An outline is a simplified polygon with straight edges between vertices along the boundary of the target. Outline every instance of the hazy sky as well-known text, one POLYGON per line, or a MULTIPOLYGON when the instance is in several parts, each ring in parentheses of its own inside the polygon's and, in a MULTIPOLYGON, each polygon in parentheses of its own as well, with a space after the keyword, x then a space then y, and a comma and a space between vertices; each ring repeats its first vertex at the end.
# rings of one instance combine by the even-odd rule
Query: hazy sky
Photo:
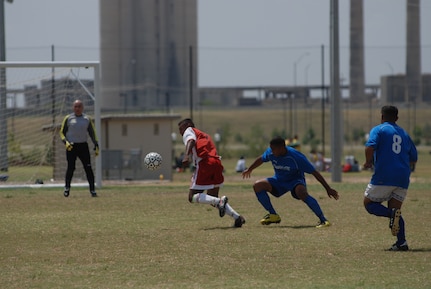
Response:
MULTIPOLYGON (((329 0, 198 0, 198 24, 199 86, 229 86, 292 85, 296 79, 297 85, 308 84, 320 85, 321 81, 321 45, 325 46, 325 66, 326 82, 329 78, 329 0), (296 62, 296 74, 294 69, 296 62)), ((73 60, 78 61, 99 60, 99 0, 14 0, 13 4, 5 2, 6 48, 6 58, 10 61, 51 61, 51 45, 55 46, 55 60, 62 61, 73 60)), ((378 84, 381 75, 405 72, 406 0, 364 0, 366 77, 367 83, 378 84)), ((349 0, 339 0, 340 30, 340 65, 342 81, 347 84, 349 75, 348 65, 349 61, 349 0)), ((431 1, 421 0, 422 73, 431 73, 431 1)))

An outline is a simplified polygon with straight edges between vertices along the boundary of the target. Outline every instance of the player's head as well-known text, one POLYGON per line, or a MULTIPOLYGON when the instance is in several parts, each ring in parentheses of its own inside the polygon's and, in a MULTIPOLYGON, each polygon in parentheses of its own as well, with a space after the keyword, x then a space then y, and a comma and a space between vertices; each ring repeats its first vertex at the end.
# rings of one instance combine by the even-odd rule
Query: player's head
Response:
POLYGON ((276 156, 280 156, 286 154, 287 150, 285 145, 285 141, 283 137, 277 136, 270 141, 270 147, 272 151, 272 153, 276 156))
POLYGON ((186 118, 186 119, 181 120, 178 124, 179 131, 182 136, 184 132, 188 127, 195 127, 194 123, 193 122, 190 118, 186 118))
POLYGON ((398 119, 398 111, 397 107, 389 105, 385 106, 384 105, 381 109, 381 119, 382 123, 386 121, 391 122, 396 122, 398 119))
POLYGON ((73 104, 73 110, 75 115, 80 116, 82 114, 84 107, 84 106, 81 100, 75 100, 73 104))

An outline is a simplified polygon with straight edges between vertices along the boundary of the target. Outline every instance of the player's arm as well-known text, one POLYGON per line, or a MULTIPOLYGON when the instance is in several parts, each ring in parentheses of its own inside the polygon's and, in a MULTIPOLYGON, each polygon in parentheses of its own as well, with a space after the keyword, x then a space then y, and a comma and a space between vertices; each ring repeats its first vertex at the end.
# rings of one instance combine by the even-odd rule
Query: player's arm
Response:
POLYGON ((263 162, 262 158, 260 155, 259 157, 255 159, 255 161, 251 164, 249 168, 245 169, 242 173, 242 177, 245 178, 250 178, 251 174, 252 171, 256 168, 260 166, 263 162))
POLYGON ((365 148, 365 162, 363 166, 366 169, 371 168, 373 165, 373 159, 374 151, 373 147, 368 146, 368 147, 365 148))
POLYGON ((192 150, 194 146, 195 148, 196 142, 194 139, 189 139, 187 142, 185 150, 185 154, 184 154, 182 162, 183 166, 188 166, 192 160, 192 150))
POLYGON ((96 145, 98 144, 98 140, 97 137, 94 123, 90 117, 88 117, 89 123, 87 130, 88 130, 88 133, 94 145, 96 145))
POLYGON ((66 135, 68 128, 67 124, 68 118, 70 116, 66 116, 63 120, 60 130, 60 137, 63 143, 66 143, 67 139, 66 140, 66 135))
POLYGON ((99 146, 96 132, 94 123, 90 117, 88 117, 89 124, 87 130, 90 137, 94 145, 93 151, 94 150, 96 156, 100 155, 99 154, 99 146))
POLYGON ((73 142, 71 143, 66 137, 66 136, 68 129, 68 124, 67 126, 69 116, 66 116, 63 120, 60 130, 60 137, 62 141, 65 145, 65 147, 67 151, 72 151, 73 147, 73 142))
POLYGON ((335 198, 333 199, 338 200, 339 196, 337 191, 331 188, 322 175, 316 170, 312 172, 312 174, 322 185, 326 190, 328 195, 331 198, 335 198))

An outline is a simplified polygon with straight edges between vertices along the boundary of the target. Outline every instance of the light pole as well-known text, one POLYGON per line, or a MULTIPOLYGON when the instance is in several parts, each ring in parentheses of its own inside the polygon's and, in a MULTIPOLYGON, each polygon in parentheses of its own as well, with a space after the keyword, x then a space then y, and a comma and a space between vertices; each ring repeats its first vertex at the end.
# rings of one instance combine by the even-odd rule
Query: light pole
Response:
MULTIPOLYGON (((307 107, 307 95, 304 95, 304 108, 306 111, 308 106, 308 108, 310 116, 310 118, 306 118, 304 123, 305 127, 304 131, 307 132, 311 125, 307 124, 308 120, 311 124, 311 116, 312 112, 311 107, 312 103, 310 103, 307 107)), ((306 90, 308 86, 308 71, 311 65, 311 63, 308 63, 304 69, 305 88, 306 90)))
POLYGON ((304 53, 298 57, 296 61, 294 63, 294 85, 296 88, 297 82, 297 66, 304 57, 310 55, 308 54, 310 53, 306 52, 304 53))
MULTIPOLYGON (((6 111, 7 107, 6 70, 5 68, 1 68, 0 71, 0 171, 8 171, 8 152, 7 127, 7 122, 6 111)), ((5 33, 4 0, 0 0, 0 61, 6 61, 5 44, 5 33)), ((7 2, 12 3, 14 0, 7 0, 7 2)))
MULTIPOLYGON (((307 52, 305 52, 297 58, 297 59, 294 63, 294 97, 297 98, 297 93, 296 89, 297 83, 297 66, 299 63, 304 57, 309 55, 309 53, 307 52)), ((294 110, 295 114, 295 132, 293 132, 291 131, 292 136, 293 135, 297 133, 297 121, 296 106, 294 110)), ((295 107, 296 102, 294 102, 293 104, 295 107)))

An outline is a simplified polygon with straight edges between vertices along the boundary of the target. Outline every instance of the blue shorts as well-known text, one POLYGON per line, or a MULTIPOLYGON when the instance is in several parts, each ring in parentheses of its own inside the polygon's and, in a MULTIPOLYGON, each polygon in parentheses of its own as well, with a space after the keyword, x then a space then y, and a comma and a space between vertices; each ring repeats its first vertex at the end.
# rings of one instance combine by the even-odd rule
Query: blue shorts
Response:
POLYGON ((302 185, 306 186, 306 184, 305 180, 301 179, 297 179, 289 182, 282 182, 277 179, 273 177, 269 177, 271 178, 267 178, 268 182, 271 184, 272 188, 272 192, 270 192, 273 196, 278 197, 280 197, 286 193, 290 191, 292 196, 296 199, 299 199, 296 195, 294 191, 293 191, 297 185, 302 185))

